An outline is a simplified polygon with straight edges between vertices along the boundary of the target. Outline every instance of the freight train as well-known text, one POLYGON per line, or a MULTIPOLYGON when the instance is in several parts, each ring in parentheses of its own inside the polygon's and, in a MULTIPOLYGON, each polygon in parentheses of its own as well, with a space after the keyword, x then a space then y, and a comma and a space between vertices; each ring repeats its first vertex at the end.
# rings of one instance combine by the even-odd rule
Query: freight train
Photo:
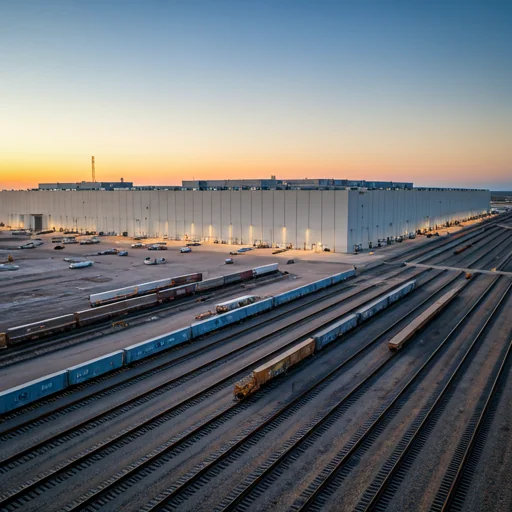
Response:
POLYGON ((37 340, 51 335, 107 320, 142 309, 150 308, 162 303, 226 285, 247 280, 272 273, 278 271, 278 264, 275 263, 240 272, 214 278, 202 281, 202 273, 186 275, 120 289, 109 291, 94 295, 94 306, 89 309, 61 316, 7 329, 5 333, 0 333, 0 348, 4 348, 25 342, 37 340), (169 288, 164 283, 178 283, 181 285, 169 288), (139 296, 122 300, 121 295, 129 298, 130 294, 139 296), (154 293, 147 294, 152 289, 154 293))
MULTIPOLYGON (((339 283, 355 275, 355 270, 348 270, 275 296, 264 299, 206 320, 196 322, 186 327, 130 346, 123 349, 80 364, 7 390, 0 392, 0 415, 52 394, 110 372, 123 366, 128 365, 166 350, 186 343, 193 342, 200 337, 227 326, 232 325, 271 309, 278 305, 339 283)), ((254 269, 254 275, 262 275, 277 270, 277 264, 273 266, 259 267, 254 269)), ((227 279, 236 279, 232 273, 227 279)), ((213 280, 219 282, 220 277, 213 280)), ((91 311, 98 311, 97 307, 91 311)))
POLYGON ((412 280, 360 308, 354 313, 345 316, 325 329, 317 333, 312 337, 299 343, 270 361, 256 368, 252 373, 235 383, 233 392, 235 400, 241 400, 259 390, 261 386, 287 371, 288 369, 321 350, 327 345, 349 331, 353 329, 409 293, 416 288, 416 281, 412 280))

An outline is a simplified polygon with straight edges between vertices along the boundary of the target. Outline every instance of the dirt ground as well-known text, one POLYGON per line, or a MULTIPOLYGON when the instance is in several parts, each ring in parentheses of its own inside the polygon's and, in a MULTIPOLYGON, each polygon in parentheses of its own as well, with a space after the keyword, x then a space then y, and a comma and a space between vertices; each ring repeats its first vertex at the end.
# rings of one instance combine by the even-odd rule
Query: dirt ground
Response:
MULTIPOLYGON (((30 238, 15 236, 4 230, 0 235, 0 262, 5 262, 9 253, 20 270, 0 272, 0 333, 9 328, 90 308, 88 299, 90 294, 179 275, 201 272, 206 279, 277 262, 281 271, 290 274, 267 284, 258 284, 257 280, 249 282, 247 288, 234 287, 232 298, 250 293, 261 296, 274 295, 356 266, 359 270, 411 248, 433 242, 437 238, 420 237, 377 250, 373 253, 348 254, 291 250, 273 256, 272 249, 256 249, 232 257, 228 252, 238 250, 240 246, 208 244, 192 248, 192 253, 180 253, 183 242, 167 241, 168 251, 152 251, 130 248, 133 240, 121 237, 101 237, 101 243, 93 245, 65 245, 64 250, 54 251, 50 235, 40 235, 45 244, 34 249, 15 249, 30 238), (69 269, 69 263, 62 259, 72 257, 94 260, 94 266, 82 269, 69 269), (97 252, 113 247, 128 250, 128 256, 96 255, 97 252), (147 257, 166 257, 166 263, 154 266, 144 265, 143 260, 147 257), (227 266, 223 261, 231 256, 235 263, 227 266), (292 258, 295 264, 287 264, 292 258)), ((157 314, 147 322, 88 343, 59 351, 58 362, 54 353, 0 370, 0 380, 4 381, 3 389, 68 366, 82 362, 185 326, 195 321, 195 316, 212 308, 216 302, 215 296, 204 303, 189 304, 172 314, 160 318, 157 314)), ((456 231, 461 228, 451 228, 441 233, 456 231)), ((143 240, 148 244, 154 240, 143 240)))
MULTIPOLYGON (((281 271, 289 271, 296 275, 304 284, 355 266, 360 269, 413 247, 434 242, 436 238, 419 237, 369 252, 350 254, 293 250, 274 255, 272 249, 257 249, 232 256, 229 251, 237 251, 241 246, 206 244, 192 248, 192 253, 179 253, 185 242, 167 241, 168 251, 149 251, 145 248, 134 249, 130 247, 134 240, 122 237, 100 237, 101 243, 93 245, 65 245, 63 250, 55 250, 50 238, 59 234, 39 235, 44 244, 34 249, 17 249, 30 237, 14 236, 4 228, 0 233, 0 263, 7 262, 8 255, 12 255, 20 270, 0 272, 0 333, 7 328, 37 321, 89 308, 89 295, 95 293, 179 275, 202 272, 205 279, 277 262, 281 271), (69 264, 63 258, 79 258, 95 261, 93 266, 81 269, 69 269, 69 264), (128 250, 128 256, 100 255, 96 253, 109 248, 128 250), (165 257, 166 263, 154 266, 144 265, 143 261, 148 256, 155 258, 165 257), (230 256, 235 263, 227 266, 224 260, 230 256), (287 265, 288 260, 294 260, 295 265, 287 265)), ((290 289, 289 281, 282 281, 281 287, 275 284, 264 290, 269 294, 290 289)), ((439 231, 442 236, 458 231, 461 227, 453 227, 439 231)), ((151 239, 142 241, 148 244, 157 241, 151 239)))

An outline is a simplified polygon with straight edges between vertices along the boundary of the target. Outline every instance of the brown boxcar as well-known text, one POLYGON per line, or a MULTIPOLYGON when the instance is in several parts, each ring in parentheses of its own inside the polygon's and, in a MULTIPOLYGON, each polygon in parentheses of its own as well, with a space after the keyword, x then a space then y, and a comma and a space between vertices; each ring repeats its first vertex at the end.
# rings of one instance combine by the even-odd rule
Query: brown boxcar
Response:
POLYGON ((298 363, 313 354, 315 350, 315 339, 309 338, 264 364, 254 370, 251 375, 247 376, 236 383, 234 387, 234 393, 235 399, 240 400, 257 391, 263 384, 284 373, 292 366, 298 363))
POLYGON ((161 302, 170 301, 175 299, 179 297, 187 296, 195 294, 197 285, 195 283, 191 283, 167 289, 168 290, 162 290, 157 293, 158 299, 161 302))
POLYGON ((276 357, 270 361, 257 368, 253 372, 256 380, 260 386, 270 380, 287 371, 287 369, 313 354, 315 349, 315 341, 313 338, 309 338, 276 357))
POLYGON ((202 273, 194 273, 196 274, 192 274, 181 276, 176 276, 178 277, 172 279, 173 285, 176 286, 182 285, 184 284, 198 282, 202 281, 202 273))
POLYGON ((240 272, 241 281, 253 279, 253 270, 252 269, 240 272))

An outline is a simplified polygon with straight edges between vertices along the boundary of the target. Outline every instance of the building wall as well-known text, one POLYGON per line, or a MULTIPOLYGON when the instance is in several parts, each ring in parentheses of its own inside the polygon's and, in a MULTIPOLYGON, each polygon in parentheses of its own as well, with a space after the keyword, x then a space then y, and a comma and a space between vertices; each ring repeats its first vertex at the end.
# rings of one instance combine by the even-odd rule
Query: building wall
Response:
POLYGON ((222 240, 247 245, 260 241, 275 245, 292 243, 295 248, 306 249, 327 247, 336 252, 350 252, 356 243, 367 247, 370 239, 375 245, 378 239, 400 235, 425 227, 479 214, 489 209, 490 193, 486 191, 362 190, 296 190, 188 191, 128 191, 0 191, 0 220, 13 227, 35 227, 35 215, 42 215, 43 229, 60 228, 121 233, 127 231, 129 236, 140 235, 200 238, 204 241, 222 240))
POLYGON ((350 251, 355 244, 361 244, 367 249, 369 240, 374 244, 380 239, 403 235, 420 229, 438 226, 438 230, 442 232, 442 225, 449 221, 454 221, 478 215, 489 210, 490 206, 490 192, 474 190, 429 190, 416 189, 412 190, 383 190, 361 191, 353 190, 349 191, 349 206, 348 247, 350 251))

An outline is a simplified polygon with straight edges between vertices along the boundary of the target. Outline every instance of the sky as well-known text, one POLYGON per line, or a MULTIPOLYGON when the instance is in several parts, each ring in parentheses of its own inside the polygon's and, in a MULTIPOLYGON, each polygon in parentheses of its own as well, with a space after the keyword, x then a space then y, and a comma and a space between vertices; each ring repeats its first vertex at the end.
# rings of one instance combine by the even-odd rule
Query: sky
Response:
POLYGON ((95 155, 97 181, 127 180, 137 184, 176 185, 185 179, 292 178, 324 178, 410 181, 419 186, 451 186, 512 190, 512 2, 508 0, 393 1, 339 0, 36 0, 0 0, 0 189, 36 187, 39 182, 73 182, 91 179, 91 155, 95 155))

